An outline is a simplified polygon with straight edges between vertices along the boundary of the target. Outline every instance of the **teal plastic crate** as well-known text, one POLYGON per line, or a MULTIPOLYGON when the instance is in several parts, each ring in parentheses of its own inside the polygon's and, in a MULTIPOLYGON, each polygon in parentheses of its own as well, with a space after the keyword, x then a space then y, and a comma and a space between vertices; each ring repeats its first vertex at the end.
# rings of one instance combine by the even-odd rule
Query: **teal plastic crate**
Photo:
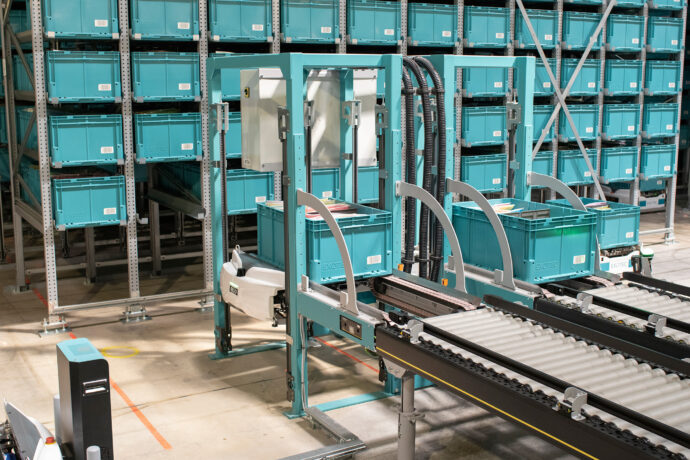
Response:
POLYGON ((637 147, 633 146, 621 147, 603 148, 601 151, 601 159, 600 178, 603 183, 611 183, 634 180, 636 174, 637 152, 637 147))
MULTIPOLYGON (((239 101, 241 96, 240 69, 223 69, 221 72, 221 89, 223 101, 239 101)), ((216 53, 217 56, 220 53, 216 53)))
POLYGON ((649 4, 650 8, 654 9, 677 10, 681 10, 688 3, 684 0, 649 0, 649 4))
POLYGON ((639 186, 641 192, 658 191, 662 191, 666 189, 666 179, 650 179, 648 180, 641 180, 639 186))
MULTIPOLYGON (((535 284, 587 276, 593 273, 596 251, 596 217, 590 213, 551 205, 506 198, 489 200, 492 205, 507 203, 513 204, 516 210, 521 210, 525 213, 506 213, 498 215, 504 227, 511 251, 514 275, 518 279, 535 284), (527 218, 530 212, 546 214, 544 217, 527 218)), ((465 263, 490 270, 503 269, 502 259, 496 235, 486 216, 474 202, 461 202, 453 204, 453 225, 457 234, 465 263)))
MULTIPOLYGON (((132 38, 136 40, 163 40, 190 41, 199 39, 199 7, 198 0, 130 0, 131 26, 132 38)), ((235 22, 239 19, 235 16, 230 16, 235 22)))
POLYGON ((244 169, 227 170, 227 193, 228 215, 246 214, 257 213, 257 203, 263 203, 274 198, 274 194, 273 173, 267 172, 260 172, 244 169))
POLYGON ((642 136, 647 139, 654 138, 661 138, 675 136, 677 132, 678 103, 646 103, 643 107, 643 119, 642 136))
POLYGON ((229 128, 226 134, 225 140, 226 150, 226 158, 241 158, 242 151, 241 136, 241 112, 229 112, 229 128))
POLYGON ((683 46, 682 40, 683 22, 681 18, 662 17, 656 16, 650 16, 648 19, 648 25, 647 48, 649 52, 659 53, 663 52, 672 53, 680 52, 683 46))
POLYGON ((46 75, 49 101, 54 104, 64 102, 117 102, 121 101, 120 56, 118 52, 102 51, 46 51, 46 75))
POLYGON ((569 4, 594 5, 600 5, 602 4, 602 0, 565 0, 564 3, 569 4))
POLYGON ((117 0, 42 0, 43 20, 45 35, 52 38, 74 38, 107 39, 117 38, 119 29, 118 22, 117 0))
POLYGON ((603 116, 602 139, 607 140, 635 139, 639 133, 639 124, 640 108, 639 104, 604 104, 603 109, 603 116))
POLYGON ((676 146, 672 144, 660 144, 656 145, 643 145, 641 152, 640 174, 641 178, 647 180, 651 179, 670 178, 675 174, 675 168, 676 146))
POLYGON ((11 26, 13 31, 15 34, 19 33, 23 31, 30 30, 31 27, 29 13, 28 9, 24 10, 10 9, 8 21, 11 26))
POLYGON ((457 12, 454 5, 444 4, 408 3, 408 42, 413 46, 452 47, 457 40, 457 12))
MULTIPOLYGON (((389 212, 360 205, 349 204, 357 213, 351 217, 344 215, 336 220, 344 236, 350 257, 354 274, 357 279, 382 276, 390 274, 392 269, 392 217, 389 212)), ((324 220, 306 219, 306 275, 313 281, 323 284, 341 282, 345 279, 343 262, 335 240, 324 220)), ((258 256, 280 269, 284 269, 284 216, 281 202, 258 205, 258 256)))
POLYGON ((379 167, 377 166, 358 167, 358 203, 365 204, 378 202, 379 198, 379 167))
POLYGON ((645 95, 676 95, 680 90, 680 79, 681 67, 679 61, 661 61, 651 60, 646 63, 645 82, 645 95))
POLYGON ((642 76, 643 64, 641 60, 606 59, 605 63, 605 81, 604 94, 612 96, 631 96, 638 95, 642 88, 642 76))
POLYGON ((461 156, 461 180, 471 185, 482 193, 499 192, 503 191, 506 185, 507 154, 487 154, 486 155, 466 156, 461 156))
MULTIPOLYGON (((536 173, 545 175, 549 176, 553 176, 553 151, 541 151, 533 158, 532 165, 532 171, 536 173)), ((532 187, 535 188, 543 188, 541 187, 532 187)))
POLYGON ((208 4, 210 39, 217 42, 266 42, 273 40, 271 5, 271 0, 209 0, 208 4), (235 18, 235 20, 227 20, 227 18, 235 18))
POLYGON ((462 106, 462 137, 461 142, 464 147, 481 146, 502 145, 507 138, 506 117, 506 113, 505 106, 484 106, 474 107, 462 106))
POLYGON ((363 45, 397 45, 402 39, 400 26, 401 20, 401 7, 399 2, 378 0, 349 0, 347 4, 347 30, 349 43, 363 45))
POLYGON ((127 218, 125 192, 125 176, 111 176, 109 177, 91 177, 68 179, 53 179, 52 184, 53 215, 56 228, 63 229, 113 225, 125 225, 127 218))
MULTIPOLYGON (((547 123, 553 112, 555 106, 547 105, 535 105, 533 108, 533 121, 534 127, 533 132, 534 142, 536 143, 539 138, 546 127, 547 123)), ((555 131, 555 121, 551 126, 543 142, 550 142, 554 137, 555 131)))
POLYGON ((643 7, 647 0, 618 0, 616 6, 625 7, 636 7, 640 8, 643 7))
MULTIPOLYGON (((35 92, 31 82, 32 77, 28 75, 18 55, 13 55, 13 76, 15 88, 18 91, 22 91, 35 92)), ((31 53, 25 53, 25 57, 29 68, 33 71, 33 58, 31 53)))
POLYGON ((199 53, 147 52, 131 52, 132 60, 133 98, 136 102, 151 101, 165 101, 200 100, 199 63, 199 53))
POLYGON ((283 41, 290 43, 335 43, 340 36, 338 12, 339 0, 281 0, 281 20, 283 41))
POLYGON ((610 51, 640 51, 644 45, 643 41, 644 27, 644 17, 640 16, 611 14, 607 21, 607 31, 606 29, 607 39, 606 48, 610 51))
POLYGON ((201 138, 201 115, 197 113, 141 113, 134 116, 136 158, 138 163, 195 160, 200 160, 203 154, 201 138))
POLYGON ((465 6, 463 22, 464 44, 470 48, 503 48, 507 47, 510 39, 510 11, 506 8, 501 8, 474 6, 465 6))
POLYGON ((51 164, 55 167, 62 167, 107 164, 124 164, 123 135, 123 130, 122 116, 118 114, 114 115, 85 115, 49 116, 48 124, 51 164))
MULTIPOLYGON (((18 106, 15 108, 16 112, 16 117, 17 139, 18 144, 22 144, 26 130, 29 126, 34 111, 34 107, 18 106)), ((36 124, 34 121, 29 136, 26 142, 25 148, 34 150, 38 150, 37 131, 36 124)))
MULTIPOLYGON (((593 104, 568 104, 568 108, 578 131, 581 140, 595 140, 598 136, 598 113, 599 109, 597 105, 593 104)), ((559 116, 559 138, 561 142, 569 142, 575 140, 575 135, 562 109, 559 116)))
MULTIPOLYGON (((606 202, 607 209, 591 208, 587 210, 596 217, 596 230, 600 249, 610 249, 614 248, 634 246, 639 243, 639 234, 640 208, 637 206, 615 202, 606 202)), ((572 209, 571 204, 565 199, 547 201, 548 204, 572 209)), ((580 198, 584 205, 595 203, 602 203, 602 201, 589 198, 580 198)))
MULTIPOLYGON (((543 49, 552 49, 556 47, 558 38, 557 34, 558 28, 558 11, 526 9, 527 13, 534 29, 541 44, 543 49)), ((515 37, 518 48, 536 48, 535 44, 524 20, 521 14, 516 14, 516 24, 515 37)))
POLYGON ((337 198, 339 194, 339 183, 340 177, 338 168, 329 168, 325 169, 316 169, 312 170, 312 194, 319 198, 337 198))
POLYGON ((0 147, 0 183, 6 183, 10 181, 9 153, 8 148, 6 147, 0 147))
MULTIPOLYGON (((580 150, 559 151, 557 165, 558 167, 557 174, 557 178, 568 185, 587 185, 593 183, 592 175, 588 168, 580 150)), ((596 149, 587 149, 588 156, 593 167, 596 172, 597 164, 597 154, 596 149)))
MULTIPOLYGON (((599 60, 595 59, 587 59, 584 63, 574 82, 569 93, 570 96, 594 96, 598 94, 600 90, 600 76, 601 64, 599 60)), ((579 59, 562 59, 561 64, 561 86, 565 89, 578 64, 579 59)))
POLYGON ((496 68, 482 68, 476 67, 463 69, 463 95, 466 97, 502 97, 506 95, 508 91, 508 69, 496 68))
MULTIPOLYGON (((554 89, 545 66, 541 59, 537 59, 536 67, 535 71, 536 73, 534 95, 537 96, 549 96, 554 94, 554 89)), ((548 59, 549 66, 554 75, 556 75, 556 59, 548 59)), ((514 77, 517 75, 515 72, 514 77)))
MULTIPOLYGON (((573 50, 583 50, 588 46, 589 42, 603 15, 596 13, 590 13, 571 11, 565 11, 563 14, 563 35, 561 43, 564 49, 573 50)), ((600 32, 592 49, 596 50, 600 48, 602 44, 602 35, 600 32)))

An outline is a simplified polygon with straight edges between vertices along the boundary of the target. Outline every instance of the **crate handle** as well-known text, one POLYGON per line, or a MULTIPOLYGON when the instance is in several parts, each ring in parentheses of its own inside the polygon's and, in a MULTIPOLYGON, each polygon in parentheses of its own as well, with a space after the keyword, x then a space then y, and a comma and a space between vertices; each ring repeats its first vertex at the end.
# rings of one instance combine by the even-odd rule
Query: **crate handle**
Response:
POLYGON ((457 181, 447 178, 446 181, 446 189, 448 193, 455 193, 467 197, 480 207, 487 217, 496 234, 502 256, 503 266, 503 271, 495 270, 496 282, 512 290, 516 290, 513 274, 513 265, 511 252, 506 233, 501 220, 496 212, 487 199, 475 188, 465 182, 457 181))
POLYGON ((346 284, 346 295, 341 297, 341 307, 355 315, 359 315, 359 310, 357 306, 357 296, 355 286, 354 274, 351 260, 345 240, 341 230, 332 214, 324 203, 312 194, 297 189, 297 204, 300 206, 308 206, 315 210, 324 219, 335 239, 344 265, 346 284))
POLYGON ((429 208, 438 220, 442 227, 450 243, 452 254, 449 258, 447 266, 445 267, 446 271, 456 271, 456 276, 455 289, 464 293, 467 293, 465 285, 464 264, 458 239, 453 226, 444 209, 436 199, 428 192, 422 188, 406 182, 398 181, 396 184, 396 196, 401 197, 410 197, 419 200, 429 208))

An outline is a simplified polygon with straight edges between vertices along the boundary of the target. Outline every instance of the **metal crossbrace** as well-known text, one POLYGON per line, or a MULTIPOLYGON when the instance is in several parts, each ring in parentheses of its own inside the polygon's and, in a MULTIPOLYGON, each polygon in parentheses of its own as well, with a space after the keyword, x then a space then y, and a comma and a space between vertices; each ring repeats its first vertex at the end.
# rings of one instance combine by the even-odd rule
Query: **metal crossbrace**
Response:
POLYGON ((545 134, 553 123, 560 110, 562 109, 572 130, 579 148, 594 181, 597 193, 603 199, 604 194, 599 181, 598 175, 592 165, 578 131, 576 127, 566 103, 565 98, 573 84, 586 59, 603 27, 613 7, 617 4, 617 0, 612 0, 609 4, 592 36, 565 90, 565 96, 558 86, 557 81, 550 67, 547 59, 538 37, 532 25, 522 0, 515 0, 518 6, 539 54, 554 88, 555 93, 559 101, 556 106, 553 113, 548 122, 546 128, 542 133, 536 147, 533 151, 533 158, 535 157, 544 140, 545 134))

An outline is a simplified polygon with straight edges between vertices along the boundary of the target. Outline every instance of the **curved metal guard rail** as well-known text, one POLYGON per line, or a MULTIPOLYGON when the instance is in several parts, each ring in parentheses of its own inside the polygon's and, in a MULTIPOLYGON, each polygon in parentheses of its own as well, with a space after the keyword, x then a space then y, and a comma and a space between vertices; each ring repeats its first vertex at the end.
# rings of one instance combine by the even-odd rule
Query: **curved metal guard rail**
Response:
POLYGON ((340 302, 342 307, 356 315, 360 314, 357 305, 357 299, 355 285, 354 274, 350 257, 343 234, 334 217, 326 205, 313 195, 305 192, 301 190, 297 190, 297 202, 299 206, 308 206, 314 209, 325 221, 333 235, 337 244, 344 266, 346 282, 346 293, 341 293, 341 297, 340 302))
POLYGON ((451 246, 452 255, 449 259, 446 270, 456 273, 455 289, 460 291, 466 294, 464 267, 460 245, 451 222, 444 209, 429 192, 420 187, 406 182, 398 181, 396 184, 396 195, 400 197, 411 197, 419 200, 427 206, 431 210, 442 226, 451 246))
POLYGON ((496 281, 502 285, 512 290, 516 290, 513 274, 513 268, 512 257, 507 237, 502 223, 498 215, 487 199, 476 189, 469 184, 447 178, 446 181, 446 190, 451 193, 456 193, 468 198, 477 204, 487 217, 497 237, 502 257, 503 265, 503 271, 495 269, 494 273, 497 277, 496 281))
MULTIPOLYGON (((527 172, 527 183, 531 186, 543 186, 555 191, 564 197, 571 205, 575 209, 582 211, 587 211, 587 209, 575 192, 563 182, 553 177, 533 172, 527 172)), ((600 270, 600 254, 598 236, 596 236, 596 246, 595 267, 596 271, 600 270)))

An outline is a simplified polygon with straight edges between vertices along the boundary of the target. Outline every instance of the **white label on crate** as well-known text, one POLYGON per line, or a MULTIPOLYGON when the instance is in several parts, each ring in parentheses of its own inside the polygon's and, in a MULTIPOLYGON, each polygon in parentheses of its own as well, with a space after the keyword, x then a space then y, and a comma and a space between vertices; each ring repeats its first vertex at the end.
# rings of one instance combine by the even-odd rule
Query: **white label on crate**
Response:
POLYGON ((104 208, 103 213, 105 215, 115 215, 117 212, 117 208, 113 207, 111 208, 104 208))
POLYGON ((626 168, 625 170, 625 174, 631 174, 633 173, 633 169, 631 168, 626 168))
POLYGON ((630 88, 637 88, 638 84, 637 86, 637 82, 630 82, 630 88))
POLYGON ((320 29, 322 34, 330 34, 332 32, 332 28, 327 26, 323 26, 325 27, 321 27, 321 29, 320 29))
POLYGON ((493 178, 492 181, 493 184, 496 185, 500 184, 501 182, 501 178, 493 178))
POLYGON ((625 236, 627 238, 625 239, 630 239, 634 237, 634 232, 626 232, 625 236))
POLYGON ((103 154, 113 154, 114 152, 114 147, 112 146, 102 146, 100 149, 100 153, 103 154))
POLYGON ((505 34, 502 32, 498 32, 495 34, 495 38, 498 39, 504 39, 505 34))
POLYGON ((596 83, 594 82, 589 82, 588 84, 588 88, 594 88, 596 87, 596 83))
POLYGON ((551 34, 545 34, 544 39, 548 41, 552 40, 553 39, 553 35, 551 34))
POLYGON ((673 46, 677 46, 678 44, 678 40, 676 39, 672 40, 671 39, 671 43, 673 46))
POLYGON ((589 134, 593 133, 593 127, 586 127, 585 132, 589 134))
POLYGON ((252 24, 252 31, 259 31, 259 32, 264 30, 264 25, 262 24, 252 24))
POLYGON ((367 257, 367 265, 378 264, 380 264, 382 260, 382 259, 381 255, 373 255, 367 257))
POLYGON ((177 24, 177 28, 181 30, 189 30, 190 28, 190 23, 188 22, 178 22, 177 24))
POLYGON ((586 260, 586 255, 579 255, 573 257, 573 264, 575 265, 584 264, 586 260))
POLYGON ((668 86, 670 87, 668 88, 674 88, 676 87, 676 83, 674 82, 669 82, 668 86))
POLYGON ((640 42, 639 38, 635 37, 637 38, 632 38, 632 43, 635 44, 639 44, 639 40, 640 42))
POLYGON ((111 91, 111 84, 106 83, 104 84, 99 84, 98 87, 98 91, 111 91))
POLYGON ((178 86, 178 90, 182 91, 186 91, 191 89, 191 84, 189 83, 179 83, 178 86))
POLYGON ((493 137, 501 137, 502 135, 502 131, 500 130, 495 130, 497 131, 493 131, 493 137))
POLYGON ((181 146, 181 150, 185 151, 186 150, 193 150, 194 146, 193 143, 182 143, 181 146))
POLYGON ((551 88, 551 82, 544 82, 543 84, 543 88, 551 88))
POLYGON ((657 185, 662 185, 663 181, 664 180, 657 180, 657 185))
POLYGON ((591 173, 590 171, 586 171, 585 173, 584 171, 584 177, 591 177, 591 173))
POLYGON ((443 31, 442 32, 442 37, 450 37, 452 36, 452 32, 449 30, 445 30, 443 31))
POLYGON ((108 20, 102 20, 96 19, 94 22, 94 26, 97 27, 108 27, 108 20))
POLYGON ((633 132, 635 130, 635 126, 633 125, 629 125, 627 128, 627 129, 629 132, 633 132))
POLYGON ((262 203, 266 202, 266 196, 258 196, 256 197, 255 198, 255 202, 258 203, 262 203))
POLYGON ((495 87, 493 88, 502 88, 503 86, 503 82, 501 81, 496 81, 493 86, 495 87))
POLYGON ((673 130, 673 125, 671 124, 667 124, 666 126, 666 130, 673 130))
POLYGON ((384 29, 384 35, 389 36, 393 36, 395 33, 395 29, 384 29))
POLYGON ((322 194, 322 198, 331 198, 333 196, 333 192, 331 191, 323 191, 322 194))
POLYGON ((669 171, 671 170, 671 166, 669 165, 665 165, 663 169, 665 170, 663 171, 669 171))

